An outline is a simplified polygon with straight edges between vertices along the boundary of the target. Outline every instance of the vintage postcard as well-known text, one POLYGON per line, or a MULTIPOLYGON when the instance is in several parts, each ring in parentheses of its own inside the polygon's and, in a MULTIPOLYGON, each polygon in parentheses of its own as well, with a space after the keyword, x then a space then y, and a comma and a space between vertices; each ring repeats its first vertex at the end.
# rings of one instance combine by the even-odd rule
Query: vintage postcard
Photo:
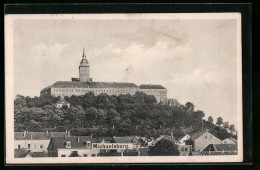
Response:
POLYGON ((6 152, 6 164, 108 163, 182 163, 243 162, 242 85, 241 20, 241 13, 173 13, 141 14, 41 14, 5 15, 5 46, 6 152))

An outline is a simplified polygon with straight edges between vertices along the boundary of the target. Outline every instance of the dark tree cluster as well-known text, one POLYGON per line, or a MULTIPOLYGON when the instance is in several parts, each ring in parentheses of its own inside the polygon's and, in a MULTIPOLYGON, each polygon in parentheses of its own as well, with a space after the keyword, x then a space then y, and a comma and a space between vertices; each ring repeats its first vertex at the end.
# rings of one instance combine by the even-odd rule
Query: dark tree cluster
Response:
MULTIPOLYGON (((203 120, 204 112, 200 110, 194 110, 195 106, 190 102, 180 106, 170 106, 161 104, 157 104, 154 96, 139 92, 134 95, 114 95, 110 96, 104 93, 96 96, 91 92, 81 96, 64 97, 71 104, 70 108, 63 106, 62 108, 58 109, 55 104, 60 100, 60 97, 44 96, 31 98, 18 95, 14 102, 15 131, 22 131, 26 130, 31 131, 44 131, 47 129, 54 131, 64 131, 69 129, 73 135, 88 135, 92 134, 95 136, 109 136, 113 135, 118 136, 137 135, 151 137, 157 137, 160 135, 169 135, 172 131, 175 137, 181 137, 187 133, 192 134, 200 131, 203 129, 210 129, 211 133, 222 139, 227 136, 231 136, 231 134, 227 132, 227 129, 214 125, 212 117, 207 121, 203 120)), ((234 126, 229 127, 235 131, 234 126)))

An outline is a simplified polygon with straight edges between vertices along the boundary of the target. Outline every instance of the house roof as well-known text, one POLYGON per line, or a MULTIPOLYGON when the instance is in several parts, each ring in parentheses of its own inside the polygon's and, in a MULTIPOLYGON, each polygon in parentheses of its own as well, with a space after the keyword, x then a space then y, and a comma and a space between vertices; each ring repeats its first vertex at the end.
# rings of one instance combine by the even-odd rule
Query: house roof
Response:
POLYGON ((236 143, 237 143, 237 139, 233 138, 227 138, 230 140, 236 143))
POLYGON ((213 146, 216 152, 217 151, 223 151, 221 150, 228 151, 232 151, 237 150, 237 144, 213 144, 213 146))
MULTIPOLYGON (((206 131, 202 131, 194 134, 189 136, 192 136, 188 139, 185 141, 196 140, 206 133, 209 133, 207 130, 206 131)), ((215 135, 210 134, 213 136, 215 135)))
POLYGON ((66 142, 69 141, 71 142, 71 148, 81 148, 86 147, 85 142, 87 141, 91 141, 89 142, 94 143, 99 142, 99 140, 95 138, 91 138, 90 136, 74 136, 70 137, 52 137, 49 145, 48 148, 48 150, 51 145, 53 147, 50 149, 54 150, 62 148, 66 148, 66 142), (78 143, 78 139, 79 137, 79 141, 78 143))
POLYGON ((179 141, 183 140, 186 136, 190 136, 191 135, 187 134, 183 136, 178 138, 179 141))
POLYGON ((28 153, 29 152, 23 149, 14 149, 14 157, 17 158, 24 158, 28 153))
POLYGON ((87 82, 69 81, 58 81, 51 86, 53 88, 135 88, 139 89, 139 88, 136 84, 132 83, 118 82, 87 82))
POLYGON ((59 100, 56 104, 64 104, 65 105, 70 103, 68 102, 64 99, 63 98, 59 100))
POLYGON ((25 137, 23 136, 24 134, 24 132, 15 132, 14 135, 14 140, 50 140, 52 136, 53 137, 56 137, 63 136, 63 137, 67 134, 64 132, 51 132, 45 133, 47 132, 27 132, 25 133, 25 137))
POLYGON ((141 89, 166 89, 166 88, 160 85, 144 84, 143 84, 139 86, 141 89))
MULTIPOLYGON (((117 143, 133 143, 133 140, 137 138, 134 136, 126 136, 124 137, 114 137, 113 140, 117 143)), ((137 142, 139 141, 138 139, 137 142)))
POLYGON ((169 136, 165 136, 161 139, 165 139, 171 141, 175 143, 179 143, 178 142, 174 137, 169 136))
POLYGON ((104 143, 111 143, 112 139, 113 141, 112 137, 101 137, 97 138, 98 142, 100 142, 104 141, 104 143))

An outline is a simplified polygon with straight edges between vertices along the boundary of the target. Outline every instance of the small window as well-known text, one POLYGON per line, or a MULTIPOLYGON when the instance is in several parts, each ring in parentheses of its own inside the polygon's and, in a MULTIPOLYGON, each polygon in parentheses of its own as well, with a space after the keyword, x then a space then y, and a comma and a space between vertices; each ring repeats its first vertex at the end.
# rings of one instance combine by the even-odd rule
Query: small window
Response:
POLYGON ((95 154, 91 154, 92 157, 95 157, 97 155, 95 154))
POLYGON ((90 145, 90 141, 85 142, 87 143, 87 147, 88 147, 92 146, 90 145))
POLYGON ((88 157, 88 154, 83 154, 84 157, 88 157))
POLYGON ((34 144, 34 149, 36 149, 36 144, 34 144))
POLYGON ((40 148, 43 148, 43 145, 40 145, 40 148))
POLYGON ((67 157, 65 155, 61 155, 61 157, 67 157))
POLYGON ((187 151, 187 148, 185 148, 185 151, 187 151))
POLYGON ((18 145, 18 149, 22 148, 20 147, 22 146, 18 145))
POLYGON ((30 148, 30 144, 28 144, 28 148, 30 148))
POLYGON ((66 148, 71 148, 71 144, 70 141, 67 141, 66 145, 67 143, 66 148))

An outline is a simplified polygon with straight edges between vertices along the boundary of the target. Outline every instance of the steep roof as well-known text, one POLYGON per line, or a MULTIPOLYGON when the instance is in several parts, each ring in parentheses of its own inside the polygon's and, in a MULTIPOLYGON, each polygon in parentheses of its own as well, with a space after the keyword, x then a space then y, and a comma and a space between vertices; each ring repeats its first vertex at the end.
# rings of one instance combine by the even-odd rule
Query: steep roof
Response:
MULTIPOLYGON (((192 135, 191 136, 190 138, 185 141, 195 140, 199 138, 206 133, 209 133, 210 134, 206 129, 206 131, 204 131, 198 132, 192 135)), ((213 135, 211 134, 213 136, 215 135, 213 135)))
POLYGON ((23 136, 24 134, 24 132, 15 132, 14 135, 14 140, 48 140, 52 138, 50 137, 54 137, 65 136, 66 133, 64 132, 47 132, 49 133, 43 132, 26 132, 25 137, 23 136))
POLYGON ((141 89, 166 89, 166 88, 160 85, 147 84, 143 84, 139 86, 141 89))
POLYGON ((86 147, 85 143, 86 141, 90 141, 91 143, 95 143, 99 142, 98 139, 94 138, 92 138, 89 136, 73 136, 71 137, 52 137, 49 145, 48 148, 49 149, 50 145, 52 148, 50 149, 54 150, 62 148, 66 148, 66 145, 65 145, 67 141, 70 141, 71 143, 71 148, 81 148, 86 147), (79 137, 79 141, 78 143, 78 139, 79 137))
POLYGON ((213 146, 215 149, 215 151, 223 151, 221 150, 228 151, 232 151, 237 150, 237 144, 214 144, 213 146))
POLYGON ((80 61, 80 66, 88 66, 89 64, 87 59, 86 58, 85 50, 83 48, 83 53, 81 63, 80 61))
POLYGON ((134 88, 139 89, 139 88, 136 84, 132 83, 118 82, 86 82, 68 81, 58 81, 51 86, 53 88, 134 88))

